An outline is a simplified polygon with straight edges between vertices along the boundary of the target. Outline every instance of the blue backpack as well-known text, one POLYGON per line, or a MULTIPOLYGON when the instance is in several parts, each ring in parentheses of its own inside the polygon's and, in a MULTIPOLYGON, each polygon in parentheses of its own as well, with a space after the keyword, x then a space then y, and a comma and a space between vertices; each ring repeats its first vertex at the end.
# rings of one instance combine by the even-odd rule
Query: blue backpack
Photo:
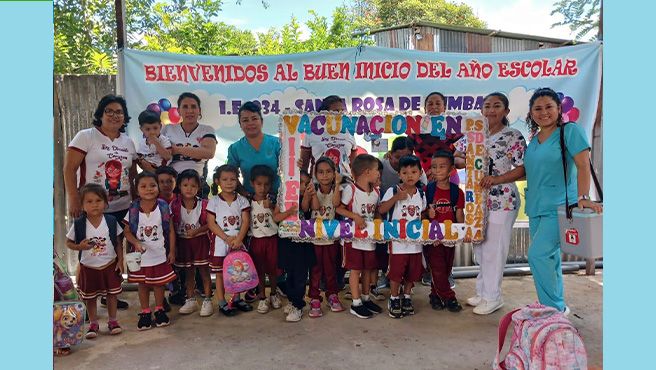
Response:
MULTIPOLYGON (((85 214, 82 215, 74 220, 75 243, 78 244, 83 240, 86 239, 86 223, 87 219, 85 214)), ((108 227, 109 231, 110 240, 115 249, 117 245, 117 221, 115 217, 104 213, 104 217, 108 227)), ((79 251, 78 256, 78 260, 81 260, 82 251, 79 251)))

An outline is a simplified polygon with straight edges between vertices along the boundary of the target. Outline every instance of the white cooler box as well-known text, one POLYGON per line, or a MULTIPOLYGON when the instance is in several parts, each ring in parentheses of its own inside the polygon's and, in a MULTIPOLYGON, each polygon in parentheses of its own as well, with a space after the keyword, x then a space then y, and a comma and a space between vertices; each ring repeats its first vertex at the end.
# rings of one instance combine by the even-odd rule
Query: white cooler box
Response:
POLYGON ((588 259, 595 259, 603 256, 602 247, 603 214, 598 214, 590 209, 581 210, 577 207, 572 210, 572 221, 567 219, 565 211, 565 205, 558 207, 558 216, 560 233, 561 247, 561 252, 588 259))

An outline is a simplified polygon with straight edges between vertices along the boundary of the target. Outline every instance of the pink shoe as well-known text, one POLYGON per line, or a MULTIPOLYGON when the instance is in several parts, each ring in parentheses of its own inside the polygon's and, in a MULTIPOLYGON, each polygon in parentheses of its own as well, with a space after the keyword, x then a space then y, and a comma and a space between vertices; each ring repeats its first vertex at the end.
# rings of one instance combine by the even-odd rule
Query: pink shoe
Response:
POLYGON ((340 312, 344 311, 344 308, 341 303, 337 295, 333 294, 328 297, 328 304, 332 312, 340 312))
POLYGON ((309 317, 313 318, 317 318, 322 316, 321 304, 319 300, 320 299, 312 299, 310 303, 310 306, 309 317))

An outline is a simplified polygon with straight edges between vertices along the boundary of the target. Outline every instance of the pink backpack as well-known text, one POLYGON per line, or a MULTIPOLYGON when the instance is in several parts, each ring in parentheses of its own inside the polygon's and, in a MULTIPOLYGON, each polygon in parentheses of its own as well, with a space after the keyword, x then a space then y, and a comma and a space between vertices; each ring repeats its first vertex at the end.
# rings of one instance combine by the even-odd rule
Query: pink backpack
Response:
POLYGON ((577 331, 563 313, 552 307, 542 305, 536 302, 525 307, 514 310, 503 317, 500 322, 498 349, 493 365, 494 369, 512 370, 555 369, 583 370, 587 368, 587 354, 582 340, 577 331), (510 345, 510 350, 502 361, 500 357, 507 330, 512 320, 514 329, 510 345))
POLYGON ((249 254, 242 250, 238 250, 229 253, 224 259, 223 266, 223 281, 226 292, 231 294, 240 293, 249 290, 258 286, 259 282, 257 273, 253 262, 249 254))

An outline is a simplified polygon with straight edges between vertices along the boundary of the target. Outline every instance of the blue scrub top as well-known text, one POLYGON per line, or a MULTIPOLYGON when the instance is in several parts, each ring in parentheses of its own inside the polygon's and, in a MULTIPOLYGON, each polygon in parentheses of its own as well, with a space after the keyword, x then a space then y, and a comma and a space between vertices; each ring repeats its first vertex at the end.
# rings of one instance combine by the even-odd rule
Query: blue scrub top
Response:
POLYGON ((249 193, 254 193, 250 180, 250 174, 252 167, 259 164, 269 166, 276 174, 275 180, 271 191, 277 194, 280 184, 278 173, 279 159, 281 147, 279 139, 273 135, 264 134, 264 138, 259 151, 252 146, 245 137, 230 145, 228 149, 228 156, 227 163, 239 168, 244 182, 243 184, 249 193))
MULTIPOLYGON (((524 164, 526 172, 527 184, 525 191, 526 202, 525 209, 527 216, 532 217, 551 215, 556 215, 558 206, 565 204, 565 185, 560 145, 560 128, 558 128, 542 143, 538 142, 537 136, 531 140, 526 150, 524 164)), ((590 148, 587 138, 582 128, 575 123, 569 123, 564 126, 565 133, 566 159, 568 172, 567 177, 567 192, 570 204, 576 203, 578 195, 577 188, 577 170, 573 158, 577 154, 590 148)))

